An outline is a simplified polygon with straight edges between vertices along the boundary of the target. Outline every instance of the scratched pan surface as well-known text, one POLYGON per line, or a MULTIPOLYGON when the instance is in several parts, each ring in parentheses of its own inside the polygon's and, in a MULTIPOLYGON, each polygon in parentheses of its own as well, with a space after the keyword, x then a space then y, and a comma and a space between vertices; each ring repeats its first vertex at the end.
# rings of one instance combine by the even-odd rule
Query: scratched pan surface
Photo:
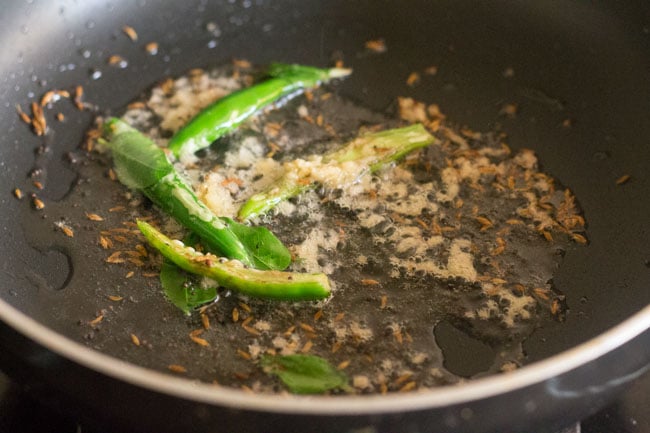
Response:
MULTIPOLYGON (((119 1, 109 2, 47 3, 14 1, 5 6, 0 21, 0 91, 3 113, 0 119, 2 274, 0 281, 0 358, 2 368, 44 394, 55 393, 66 409, 128 429, 218 431, 306 431, 317 422, 326 431, 467 431, 526 430, 539 423, 550 430, 583 416, 605 403, 615 392, 646 369, 650 359, 650 263, 650 178, 650 80, 650 9, 642 2, 586 4, 581 2, 523 4, 503 1, 484 5, 469 1, 405 2, 173 2, 119 1), (100 263, 104 256, 90 249, 61 243, 61 235, 36 219, 28 204, 11 196, 12 188, 32 190, 30 172, 40 168, 47 188, 40 193, 46 202, 63 201, 80 177, 67 156, 78 148, 94 114, 62 108, 67 120, 45 137, 35 137, 15 114, 15 103, 25 107, 47 89, 84 86, 86 99, 115 112, 162 78, 180 74, 192 68, 216 66, 240 57, 262 64, 276 60, 326 65, 339 54, 356 72, 338 88, 341 94, 381 112, 400 94, 439 104, 449 117, 476 130, 490 130, 498 124, 508 133, 511 146, 534 148, 547 171, 576 193, 588 221, 589 247, 569 249, 553 282, 567 293, 570 310, 565 323, 546 323, 524 345, 530 365, 515 373, 415 395, 344 399, 293 399, 285 401, 203 386, 135 367, 94 351, 92 337, 81 323, 106 307, 105 296, 121 284, 112 270, 100 263), (412 89, 404 83, 409 72, 437 64, 439 74, 412 89), (384 37, 389 51, 377 57, 363 54, 364 41, 384 37), (516 120, 498 117, 499 106, 515 101, 521 109, 516 120), (107 66, 106 58, 118 53, 129 61, 125 69, 107 66), (125 23, 137 29, 140 38, 135 44, 120 33, 125 23), (148 57, 142 46, 151 40, 159 43, 159 54, 148 57), (516 75, 505 81, 502 73, 510 66, 516 75), (206 29, 209 22, 218 24, 220 35, 206 29), (627 173, 632 179, 618 186, 616 180, 627 173), (573 120, 570 128, 561 127, 565 119, 573 120)), ((138 301, 139 314, 119 332, 159 323, 161 340, 176 341, 178 332, 164 320, 172 310, 157 296, 138 301)), ((116 327, 106 326, 102 332, 117 332, 116 327)), ((83 214, 81 205, 69 212, 83 214)), ((105 200, 95 195, 88 202, 105 200)))

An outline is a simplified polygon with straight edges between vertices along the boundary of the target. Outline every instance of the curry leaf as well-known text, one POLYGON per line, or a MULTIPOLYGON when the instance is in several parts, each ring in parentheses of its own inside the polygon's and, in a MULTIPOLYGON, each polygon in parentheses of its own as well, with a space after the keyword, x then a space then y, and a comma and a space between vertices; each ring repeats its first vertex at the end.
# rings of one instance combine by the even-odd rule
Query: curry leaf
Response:
POLYGON ((231 231, 240 241, 253 259, 254 266, 259 269, 263 269, 284 270, 291 262, 291 255, 288 249, 284 245, 271 231, 264 227, 260 226, 250 226, 239 223, 229 218, 223 218, 231 231))
POLYGON ((298 394, 319 394, 334 389, 346 389, 348 386, 348 379, 346 375, 333 367, 324 359, 320 357, 312 355, 308 355, 294 354, 295 355, 277 356, 265 356, 262 360, 262 366, 271 374, 278 376, 281 381, 288 387, 291 392, 298 394))
POLYGON ((111 119, 104 126, 111 140, 105 143, 110 147, 113 156, 116 174, 121 182, 130 188, 141 190, 157 183, 164 177, 175 170, 168 160, 163 150, 157 147, 153 141, 132 128, 126 123, 111 119))
POLYGON ((161 284, 165 294, 170 301, 187 315, 194 309, 200 306, 213 301, 217 296, 217 291, 215 287, 205 288, 200 288, 193 278, 187 273, 168 260, 164 260, 161 268, 160 277, 161 284))

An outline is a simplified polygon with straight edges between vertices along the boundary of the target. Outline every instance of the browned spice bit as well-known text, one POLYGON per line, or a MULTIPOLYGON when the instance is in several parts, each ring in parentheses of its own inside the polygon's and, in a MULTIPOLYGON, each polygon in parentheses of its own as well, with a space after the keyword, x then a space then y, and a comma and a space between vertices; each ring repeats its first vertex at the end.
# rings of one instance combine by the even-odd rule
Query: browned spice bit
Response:
POLYGON ((16 110, 20 118, 23 122, 27 124, 31 124, 32 123, 32 119, 24 112, 19 104, 16 104, 16 110))
POLYGON ((108 249, 113 247, 113 243, 111 239, 101 235, 99 237, 99 242, 100 246, 104 249, 108 249))
POLYGON ((576 242, 582 244, 587 244, 588 242, 587 238, 584 236, 580 234, 576 233, 572 233, 571 236, 572 239, 576 242))
POLYGON ((193 79, 194 79, 203 75, 204 71, 203 69, 199 68, 192 68, 188 73, 189 76, 193 79))
POLYGON ((132 250, 130 251, 125 251, 125 254, 132 258, 140 258, 141 256, 141 255, 138 251, 134 251, 132 250))
POLYGON ((282 124, 281 124, 277 122, 269 122, 265 124, 263 129, 265 134, 272 138, 276 138, 279 134, 282 129, 282 124))
POLYGON ((43 201, 39 199, 36 195, 32 194, 32 203, 33 207, 37 210, 41 210, 45 208, 45 205, 43 201))
POLYGON ((87 323, 91 326, 95 326, 99 324, 104 319, 104 315, 103 314, 99 314, 99 315, 89 322, 87 323))
POLYGON ((238 322, 239 318, 239 311, 235 306, 232 311, 232 312, 231 316, 234 323, 238 322))
POLYGON ((32 118, 31 123, 35 134, 38 136, 45 134, 47 127, 46 121, 43 112, 42 107, 37 102, 32 102, 31 105, 32 114, 32 118))
POLYGON ((125 60, 124 59, 122 56, 118 55, 112 55, 107 59, 107 63, 110 65, 116 65, 125 60))
POLYGON ((135 249, 141 257, 148 257, 148 252, 145 246, 141 244, 138 244, 134 246, 135 249))
POLYGON ((23 198, 24 196, 23 192, 18 188, 14 188, 13 193, 14 196, 19 200, 23 198))
POLYGON ((487 218, 482 216, 478 216, 474 218, 477 220, 476 221, 480 223, 481 225, 480 231, 485 231, 492 227, 493 227, 493 222, 487 218))
POLYGON ((311 349, 313 347, 313 343, 312 340, 308 340, 303 346, 300 350, 301 353, 308 353, 311 349))
POLYGON ((126 260, 129 262, 133 264, 138 267, 142 267, 144 266, 144 262, 142 260, 130 257, 126 260))
POLYGON ((128 239, 124 236, 118 235, 114 235, 114 240, 121 243, 127 243, 128 241, 128 239))
POLYGON ((130 26, 126 25, 122 27, 122 31, 133 41, 137 41, 138 37, 137 32, 130 26))
POLYGON ((361 284, 365 286, 378 285, 380 284, 380 282, 376 280, 372 279, 362 279, 361 282, 361 284))
POLYGON ((407 78, 406 83, 406 84, 411 87, 419 83, 421 78, 419 73, 417 72, 411 72, 407 78))
POLYGON ((174 85, 174 81, 170 78, 168 78, 161 82, 159 86, 165 95, 170 95, 172 92, 175 86, 174 85))
POLYGON ((247 60, 243 59, 233 59, 232 63, 236 68, 247 69, 251 68, 252 66, 251 62, 247 60))
POLYGON ((144 109, 146 108, 146 104, 145 103, 140 101, 136 101, 128 104, 127 107, 130 110, 140 109, 144 109))
POLYGON ((337 370, 343 370, 347 368, 350 365, 351 361, 352 360, 346 360, 344 361, 343 361, 337 365, 337 370))
POLYGON ((536 295, 545 300, 549 300, 550 299, 549 294, 549 290, 544 288, 533 288, 533 291, 536 295))
POLYGON ((127 279, 132 278, 135 274, 135 272, 133 271, 129 271, 129 273, 128 271, 126 275, 125 273, 125 278, 127 279))
POLYGON ((74 232, 71 227, 70 227, 66 224, 63 222, 59 222, 55 224, 66 236, 70 237, 74 237, 74 232))
POLYGON ((241 380, 245 380, 249 379, 250 375, 249 373, 241 372, 234 372, 233 375, 236 379, 241 380))
POLYGON ((323 316, 323 312, 322 309, 320 310, 319 310, 315 313, 313 319, 315 320, 313 321, 317 321, 323 316))
POLYGON ((145 52, 146 50, 149 55, 155 55, 158 53, 159 47, 158 43, 156 42, 150 42, 145 45, 145 52))
POLYGON ((503 106, 500 111, 499 114, 504 115, 510 117, 514 117, 517 115, 518 109, 518 105, 514 103, 510 103, 503 106))
POLYGON ((372 52, 377 53, 382 53, 386 51, 387 49, 384 39, 380 38, 381 39, 378 39, 366 41, 364 45, 366 49, 372 52))
POLYGON ((398 328, 393 331, 393 335, 395 339, 400 345, 403 344, 403 336, 400 328, 398 328))
POLYGON ((505 222, 510 225, 522 225, 525 223, 521 220, 515 219, 509 219, 505 221, 505 222))
POLYGON ((248 325, 244 325, 242 321, 242 326, 244 330, 250 334, 258 336, 259 335, 261 335, 261 333, 256 329, 248 325))
POLYGON ((56 117, 57 121, 62 122, 65 120, 65 115, 63 113, 59 112, 56 115, 56 117))
POLYGON ((292 335, 296 328, 295 326, 290 326, 283 334, 283 336, 288 337, 292 335))
POLYGON ((86 212, 85 214, 87 218, 88 219, 92 221, 103 221, 104 219, 100 215, 93 213, 86 212))
POLYGON ((116 207, 109 208, 109 212, 117 212, 124 211, 126 208, 123 206, 114 206, 116 207))
POLYGON ((523 295, 525 293, 526 289, 524 285, 518 283, 514 285, 514 288, 516 292, 523 295))
POLYGON ((628 174, 625 174, 617 179, 616 181, 616 185, 622 185, 628 182, 631 178, 632 177, 628 174))
POLYGON ((135 334, 131 333, 130 336, 132 343, 136 346, 140 346, 140 340, 135 334))
POLYGON ((412 373, 408 372, 407 372, 398 377, 394 382, 396 386, 398 386, 407 381, 412 377, 412 373))
POLYGON ((381 295, 380 309, 382 309, 382 310, 387 308, 387 304, 388 296, 384 295, 382 297, 381 295))
POLYGON ((343 312, 339 313, 334 317, 334 322, 338 322, 343 320, 345 316, 345 313, 343 312))
POLYGON ((304 93, 305 99, 309 102, 313 102, 314 98, 314 95, 312 91, 310 90, 306 90, 304 93))
POLYGON ((124 263, 125 261, 121 256, 122 252, 120 251, 116 251, 110 255, 105 261, 108 263, 116 264, 119 263, 124 263))
POLYGON ((114 295, 110 295, 106 297, 113 302, 118 302, 123 300, 123 297, 121 296, 114 295))
POLYGON ((82 101, 82 99, 84 91, 83 86, 79 85, 75 87, 75 92, 73 101, 77 109, 82 110, 84 109, 84 105, 82 101))
POLYGON ((197 344, 204 347, 208 347, 209 345, 208 341, 204 339, 199 337, 204 331, 204 329, 197 329, 190 332, 189 336, 192 341, 197 344))
POLYGON ((428 75, 436 75, 438 71, 438 67, 434 65, 425 68, 424 73, 428 75))
POLYGON ((55 96, 56 94, 54 90, 49 90, 41 97, 40 104, 43 108, 44 107, 49 103, 50 103, 55 96))
POLYGON ((314 333, 316 332, 314 328, 311 326, 307 324, 303 323, 299 323, 299 327, 304 330, 308 332, 314 333))
POLYGON ((170 364, 167 369, 174 373, 183 374, 187 372, 187 370, 184 366, 177 364, 170 364))
POLYGON ((239 349, 237 349, 237 354, 242 358, 246 360, 250 360, 252 357, 249 353, 243 350, 239 349))
POLYGON ((560 309, 560 304, 558 300, 559 299, 554 299, 551 304, 550 311, 552 315, 556 315, 559 313, 560 309))
POLYGON ((407 383, 399 389, 399 392, 406 392, 411 391, 415 389, 417 385, 416 381, 412 381, 407 383))
POLYGON ((342 346, 343 343, 341 341, 337 341, 332 345, 331 352, 334 353, 338 352, 342 346))
POLYGON ((155 272, 143 272, 142 275, 143 277, 150 278, 154 278, 159 277, 159 274, 155 272))
POLYGON ((408 98, 398 97, 399 115, 402 119, 408 122, 413 123, 422 122, 420 123, 425 123, 429 120, 427 115, 426 108, 425 104, 417 101, 412 98, 408 98))
POLYGON ((239 302, 239 304, 238 304, 242 310, 246 311, 247 313, 251 313, 252 311, 251 307, 245 303, 243 302, 239 302))
POLYGON ((569 118, 567 118, 562 121, 562 125, 564 128, 568 128, 572 127, 574 123, 573 119, 569 118))
POLYGON ((546 230, 542 230, 541 233, 545 239, 549 242, 553 242, 553 238, 552 234, 548 231, 546 230))
POLYGON ((208 329, 210 329, 210 322, 209 318, 205 313, 201 313, 200 316, 203 328, 207 330, 208 329))

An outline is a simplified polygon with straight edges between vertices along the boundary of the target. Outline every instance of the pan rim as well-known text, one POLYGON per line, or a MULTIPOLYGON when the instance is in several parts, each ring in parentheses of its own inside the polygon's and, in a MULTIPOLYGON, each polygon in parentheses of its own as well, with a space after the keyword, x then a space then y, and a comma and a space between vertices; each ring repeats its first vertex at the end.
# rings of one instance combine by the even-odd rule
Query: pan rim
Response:
POLYGON ((142 388, 194 402, 216 406, 273 413, 285 413, 309 415, 345 415, 401 413, 461 404, 524 388, 560 375, 589 362, 623 345, 650 328, 650 304, 632 316, 599 335, 568 350, 508 373, 477 379, 458 385, 444 386, 421 392, 385 395, 353 396, 299 396, 291 395, 279 398, 273 394, 252 394, 236 389, 173 376, 136 365, 102 353, 87 347, 46 327, 0 298, 0 320, 31 340, 59 355, 97 372, 142 388))

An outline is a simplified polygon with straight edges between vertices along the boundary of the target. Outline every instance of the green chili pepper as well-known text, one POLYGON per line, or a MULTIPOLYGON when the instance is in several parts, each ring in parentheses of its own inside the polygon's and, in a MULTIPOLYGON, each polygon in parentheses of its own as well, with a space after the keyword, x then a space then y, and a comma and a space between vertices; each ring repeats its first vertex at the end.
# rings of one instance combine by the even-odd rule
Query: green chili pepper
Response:
POLYGON ((241 262, 217 257, 211 254, 203 254, 177 240, 172 240, 144 221, 138 221, 138 227, 150 244, 155 248, 166 258, 181 268, 189 272, 214 279, 222 286, 250 296, 280 300, 316 300, 328 297, 331 291, 327 276, 321 273, 297 273, 269 270, 248 269, 241 262))
POLYGON ((306 88, 313 87, 324 81, 349 75, 352 70, 340 68, 322 69, 299 65, 273 64, 269 69, 268 74, 271 78, 255 85, 235 92, 217 101, 197 115, 170 140, 168 147, 182 162, 199 150, 206 148, 217 139, 235 128, 249 117, 262 108, 306 88))
POLYGON ((394 129, 363 135, 353 140, 340 149, 326 155, 320 160, 300 164, 295 161, 285 164, 285 171, 282 177, 265 191, 254 195, 241 207, 238 213, 238 219, 245 220, 263 214, 273 208, 282 201, 295 196, 315 186, 319 171, 325 172, 333 168, 346 173, 345 177, 355 180, 367 172, 372 173, 416 149, 430 145, 435 139, 420 123, 402 128, 394 129))
POLYGON ((104 135, 109 140, 106 144, 111 149, 116 173, 121 182, 131 188, 139 190, 164 211, 200 237, 207 247, 229 258, 238 260, 248 266, 263 269, 284 269, 291 263, 291 255, 284 245, 265 227, 250 227, 236 222, 231 219, 215 216, 207 206, 197 198, 192 189, 180 176, 169 161, 164 151, 146 136, 119 119, 111 118, 104 124, 104 135))

